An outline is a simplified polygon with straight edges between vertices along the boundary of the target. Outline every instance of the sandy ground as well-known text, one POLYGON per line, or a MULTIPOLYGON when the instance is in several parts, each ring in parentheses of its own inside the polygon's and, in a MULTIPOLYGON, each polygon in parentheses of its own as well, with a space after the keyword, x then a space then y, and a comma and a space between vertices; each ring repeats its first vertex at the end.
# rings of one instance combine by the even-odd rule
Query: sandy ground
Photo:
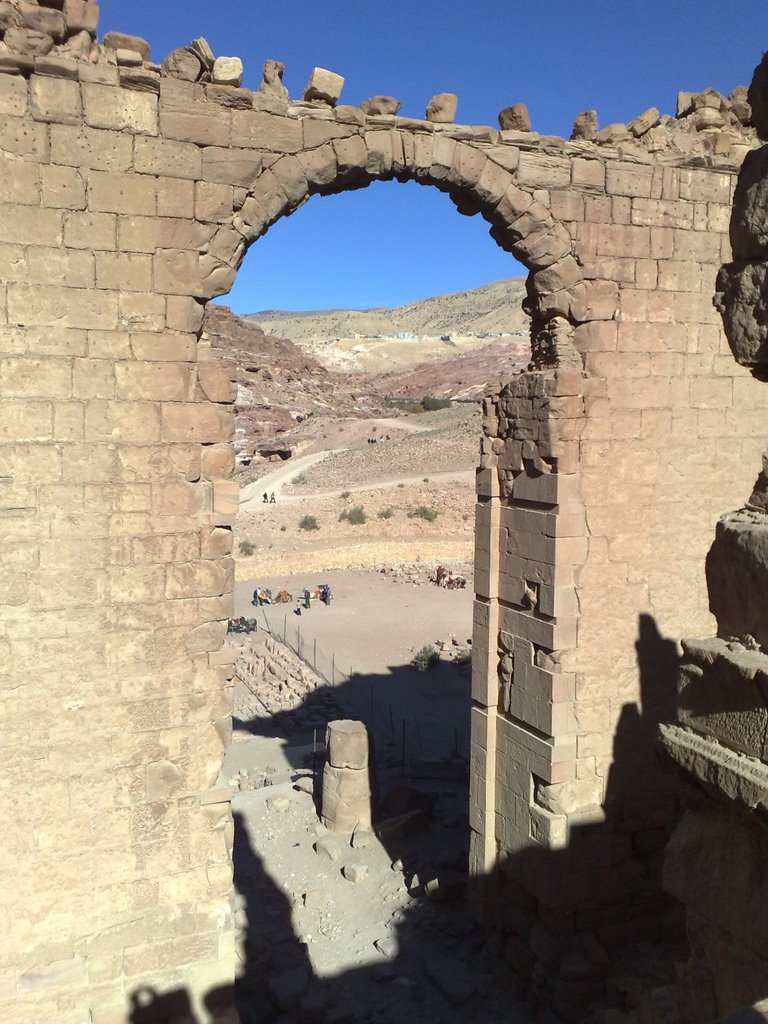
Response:
MULTIPOLYGON (((322 577, 273 577, 237 583, 236 613, 257 618, 277 633, 301 630, 305 657, 311 663, 316 647, 335 650, 339 665, 357 666, 350 682, 340 671, 336 687, 322 686, 299 712, 260 722, 249 717, 254 701, 242 682, 236 686, 236 734, 222 773, 222 784, 247 782, 232 801, 236 822, 235 873, 246 973, 241 990, 245 1005, 244 1024, 301 1024, 312 1021, 345 1024, 530 1024, 530 1018, 513 997, 514 984, 488 935, 471 920, 466 899, 467 827, 467 768, 470 685, 469 669, 450 662, 451 644, 437 669, 421 674, 408 665, 414 649, 452 634, 463 644, 470 635, 472 593, 396 581, 373 572, 334 572, 322 577), (419 799, 428 807, 412 834, 364 835, 358 843, 345 838, 331 844, 335 860, 316 847, 325 836, 316 808, 318 782, 313 780, 313 739, 325 731, 315 727, 319 717, 360 717, 372 727, 380 821, 400 800, 419 799), (330 607, 315 603, 299 617, 283 606, 253 608, 249 601, 255 584, 293 591, 327 581, 335 595, 330 607), (351 866, 362 875, 355 883, 345 876, 351 866), (436 879, 439 894, 427 892, 436 879)), ((319 780, 322 749, 316 759, 319 780)))

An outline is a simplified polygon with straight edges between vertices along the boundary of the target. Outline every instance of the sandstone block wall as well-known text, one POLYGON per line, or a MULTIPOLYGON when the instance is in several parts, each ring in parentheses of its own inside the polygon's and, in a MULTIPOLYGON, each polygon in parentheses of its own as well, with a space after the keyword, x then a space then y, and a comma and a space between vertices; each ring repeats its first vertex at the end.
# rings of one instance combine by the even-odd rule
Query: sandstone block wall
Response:
POLYGON ((229 734, 231 654, 221 649, 232 604, 232 370, 210 359, 200 337, 203 303, 229 289, 250 243, 308 198, 385 179, 412 180, 446 191, 461 212, 482 214, 495 241, 528 266, 533 368, 489 397, 478 491, 476 641, 473 704, 473 871, 502 885, 499 921, 516 944, 552 966, 577 933, 620 938, 628 890, 658 898, 655 852, 671 813, 668 798, 645 783, 646 728, 655 717, 657 666, 669 667, 668 637, 706 629, 708 619, 700 569, 714 514, 746 488, 765 431, 755 383, 728 358, 710 300, 716 267, 727 257, 727 213, 739 160, 753 142, 729 107, 691 97, 689 118, 669 121, 649 112, 626 128, 568 143, 530 133, 415 119, 337 103, 335 95, 290 102, 271 61, 259 92, 238 88, 236 66, 217 68, 203 39, 154 65, 143 39, 117 34, 95 43, 96 5, 67 0, 62 9, 0 2, 0 476, 2 480, 2 751, 6 774, 0 797, 4 834, 0 964, 0 1014, 6 1024, 122 1023, 145 991, 173 994, 203 1021, 226 1019, 220 996, 234 975, 230 812, 215 782, 229 734))

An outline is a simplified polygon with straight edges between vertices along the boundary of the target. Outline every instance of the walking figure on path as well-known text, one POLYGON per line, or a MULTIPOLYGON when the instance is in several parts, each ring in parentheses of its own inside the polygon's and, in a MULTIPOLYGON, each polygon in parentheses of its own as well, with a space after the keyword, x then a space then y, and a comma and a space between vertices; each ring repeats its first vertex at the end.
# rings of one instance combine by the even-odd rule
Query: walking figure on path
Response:
POLYGON ((267 492, 264 492, 263 495, 263 503, 268 503, 269 500, 267 492))
POLYGON ((269 499, 269 503, 276 503, 275 491, 272 491, 269 499))

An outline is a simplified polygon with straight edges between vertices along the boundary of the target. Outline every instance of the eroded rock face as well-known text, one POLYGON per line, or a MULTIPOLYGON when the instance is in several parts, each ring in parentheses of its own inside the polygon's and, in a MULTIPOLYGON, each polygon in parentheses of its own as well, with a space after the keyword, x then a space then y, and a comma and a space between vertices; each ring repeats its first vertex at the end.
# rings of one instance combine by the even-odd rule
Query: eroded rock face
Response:
POLYGON ((764 141, 768 141, 768 54, 767 52, 755 70, 753 78, 747 94, 747 101, 751 108, 751 123, 760 138, 764 141))

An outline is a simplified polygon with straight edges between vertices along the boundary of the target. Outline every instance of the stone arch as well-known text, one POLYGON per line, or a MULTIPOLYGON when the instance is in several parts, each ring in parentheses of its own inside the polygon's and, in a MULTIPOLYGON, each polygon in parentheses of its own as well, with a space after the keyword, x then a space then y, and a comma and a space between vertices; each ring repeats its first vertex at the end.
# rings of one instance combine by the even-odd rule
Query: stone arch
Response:
POLYGON ((537 368, 582 364, 573 344, 573 329, 589 319, 586 281, 573 251, 571 235, 532 186, 520 186, 514 168, 518 151, 513 147, 503 147, 500 157, 489 156, 480 145, 443 133, 418 131, 396 124, 387 128, 376 127, 279 156, 258 172, 241 207, 233 212, 232 220, 218 228, 200 259, 200 298, 207 299, 228 293, 249 247, 281 218, 292 214, 314 195, 327 195, 366 187, 375 181, 415 181, 447 193, 461 215, 480 215, 491 225, 490 235, 498 245, 529 269, 525 310, 531 317, 532 365, 537 368))

